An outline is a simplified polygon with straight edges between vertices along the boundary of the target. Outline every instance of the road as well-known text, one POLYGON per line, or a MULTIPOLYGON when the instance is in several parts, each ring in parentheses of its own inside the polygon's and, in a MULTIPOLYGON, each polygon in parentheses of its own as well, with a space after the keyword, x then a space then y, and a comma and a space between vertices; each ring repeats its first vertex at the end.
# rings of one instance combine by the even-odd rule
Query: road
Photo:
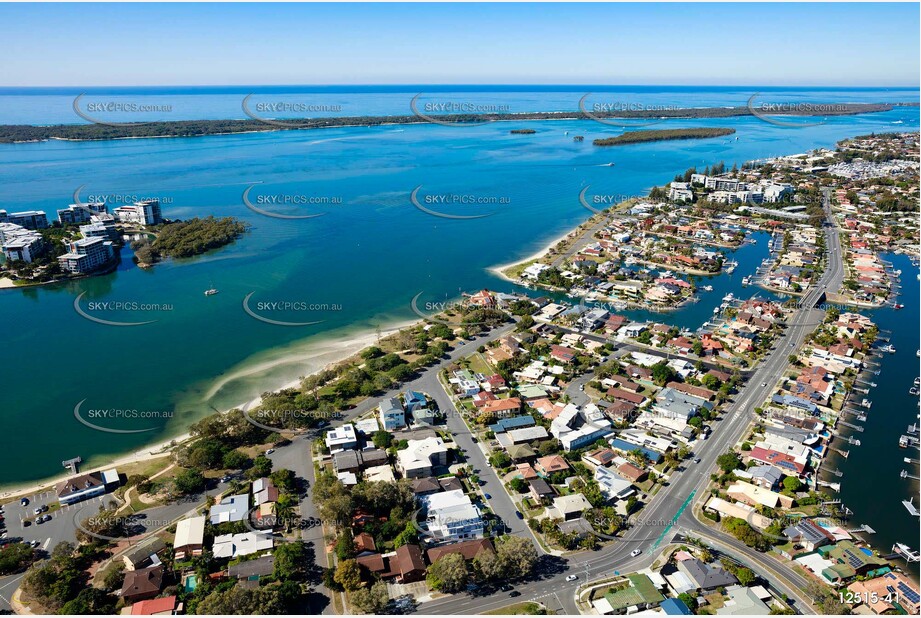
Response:
MULTIPOLYGON (((788 365, 788 355, 802 347, 804 339, 824 317, 824 312, 814 308, 826 290, 837 290, 843 279, 844 271, 837 229, 831 223, 826 228, 827 267, 819 283, 801 299, 798 311, 787 323, 787 327, 724 414, 709 439, 698 441, 694 454, 702 460, 699 464, 688 464, 685 472, 672 475, 669 484, 661 489, 641 512, 622 540, 595 552, 584 552, 555 560, 548 572, 541 570, 537 580, 515 586, 522 596, 511 599, 501 593, 483 597, 463 595, 426 603, 422 609, 426 614, 478 613, 502 607, 514 602, 533 600, 552 603, 550 608, 569 614, 579 614, 573 595, 578 582, 565 583, 566 575, 577 574, 581 582, 617 572, 624 573, 650 566, 654 559, 655 549, 665 545, 678 532, 706 538, 723 552, 749 565, 758 573, 767 578, 772 588, 786 593, 800 613, 811 613, 810 605, 799 590, 806 586, 806 580, 771 557, 752 550, 729 535, 710 528, 694 517, 691 496, 703 500, 718 456, 730 449, 741 439, 753 419, 753 410, 771 394, 788 365), (629 554, 639 548, 643 553, 634 558, 629 554)), ((826 191, 824 208, 830 221, 828 195, 826 191)))

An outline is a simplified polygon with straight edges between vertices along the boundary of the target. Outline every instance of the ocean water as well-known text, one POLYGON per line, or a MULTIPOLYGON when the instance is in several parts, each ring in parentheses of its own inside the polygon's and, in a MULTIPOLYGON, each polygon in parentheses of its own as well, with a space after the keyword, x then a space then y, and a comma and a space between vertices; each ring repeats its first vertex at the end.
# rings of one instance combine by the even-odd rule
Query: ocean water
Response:
MULTIPOLYGON (((119 269, 110 275, 39 288, 0 290, 0 332, 7 361, 0 375, 0 403, 7 433, 16 437, 0 454, 0 485, 58 475, 61 460, 79 455, 86 460, 130 451, 177 434, 202 415, 239 405, 315 369, 317 353, 344 339, 416 317, 410 303, 418 294, 420 307, 457 297, 461 291, 516 288, 488 272, 489 267, 525 258, 592 215, 579 204, 579 193, 623 197, 643 194, 691 166, 732 163, 834 145, 840 138, 877 131, 918 129, 917 108, 898 108, 885 113, 832 118, 819 126, 787 129, 753 118, 661 122, 657 127, 726 126, 738 130, 732 138, 640 144, 603 149, 591 145, 594 138, 619 134, 623 130, 590 121, 497 123, 463 128, 426 125, 346 128, 190 138, 0 144, 1 208, 55 210, 75 201, 73 196, 160 196, 167 218, 235 215, 252 225, 248 234, 230 246, 197 258, 164 262, 149 271, 135 267, 126 248, 119 269), (250 204, 279 215, 322 214, 310 219, 278 219, 253 212, 242 199, 248 187, 250 204), (421 205, 445 214, 486 217, 453 220, 424 213, 409 198, 417 187, 421 205), (149 431, 117 434, 94 430, 75 419, 77 405, 81 417, 106 428, 149 431), (312 324, 285 327, 256 320, 243 307, 247 296, 249 309, 271 320, 312 324), (153 322, 136 326, 110 326, 86 319, 76 309, 105 321, 153 322), (320 203, 279 205, 266 198, 294 199, 320 203), (509 135, 509 128, 534 127, 534 135, 509 135), (295 303, 294 310, 276 310, 271 303, 295 303), (207 298, 202 292, 213 286, 221 293, 207 298), (463 196, 462 203, 443 203, 450 196, 463 196), (585 134, 585 143, 574 143, 574 134, 585 134)), ((766 241, 739 250, 740 269, 713 281, 714 289, 695 305, 658 319, 697 328, 727 291, 750 297, 756 290, 739 285, 767 253, 766 241)), ((37 94, 3 91, 1 122, 65 122, 58 108, 72 93, 58 90, 37 94)), ((643 89, 645 96, 682 105, 745 104, 741 89, 643 89)), ((491 92, 533 109, 567 108, 577 90, 491 92)), ((807 91, 779 92, 778 97, 874 101, 915 96, 911 91, 807 91)), ((223 106, 242 92, 203 92, 185 90, 151 95, 195 97, 201 117, 223 117, 223 106)), ((362 113, 398 113, 407 92, 351 92, 379 105, 362 113)))

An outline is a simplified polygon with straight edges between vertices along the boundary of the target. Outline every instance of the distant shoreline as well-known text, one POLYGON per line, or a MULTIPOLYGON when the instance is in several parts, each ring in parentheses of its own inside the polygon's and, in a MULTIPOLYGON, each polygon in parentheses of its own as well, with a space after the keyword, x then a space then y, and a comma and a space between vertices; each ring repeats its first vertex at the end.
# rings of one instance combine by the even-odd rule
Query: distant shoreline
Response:
MULTIPOLYGON (((724 118, 767 115, 808 117, 854 115, 889 111, 899 106, 917 106, 913 103, 831 103, 813 105, 817 108, 829 108, 820 113, 806 110, 782 109, 760 112, 747 106, 611 111, 584 111, 425 115, 421 113, 390 116, 352 116, 321 118, 258 119, 254 118, 140 122, 119 124, 104 124, 101 119, 85 124, 29 125, 0 125, 0 143, 22 143, 52 140, 79 141, 101 141, 136 138, 195 137, 211 135, 367 126, 426 124, 472 125, 502 121, 567 120, 591 121, 617 126, 604 120, 652 120, 636 126, 644 126, 671 119, 724 118)), ((620 128, 631 128, 628 123, 620 128)))

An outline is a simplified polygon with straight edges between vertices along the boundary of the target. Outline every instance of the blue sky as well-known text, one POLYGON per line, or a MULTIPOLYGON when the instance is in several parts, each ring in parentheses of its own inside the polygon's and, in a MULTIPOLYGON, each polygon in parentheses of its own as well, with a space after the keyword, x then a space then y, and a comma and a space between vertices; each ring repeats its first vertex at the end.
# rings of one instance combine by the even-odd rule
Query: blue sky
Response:
POLYGON ((4 51, 0 69, 0 86, 237 85, 308 84, 682 84, 918 86, 919 64, 919 7, 918 3, 750 4, 229 4, 0 4, 0 21, 4 26, 4 51))

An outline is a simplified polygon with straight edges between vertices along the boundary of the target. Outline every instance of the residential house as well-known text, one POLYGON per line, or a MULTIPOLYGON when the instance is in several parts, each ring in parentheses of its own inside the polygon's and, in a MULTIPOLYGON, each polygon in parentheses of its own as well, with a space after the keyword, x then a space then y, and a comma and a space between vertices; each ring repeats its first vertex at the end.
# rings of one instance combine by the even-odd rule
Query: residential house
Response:
POLYGON ((158 566, 161 562, 159 556, 166 548, 166 543, 160 538, 155 536, 142 541, 132 550, 122 555, 122 560, 125 566, 125 571, 132 571, 151 566, 158 566))
POLYGON ((249 509, 249 498, 248 494, 237 494, 239 495, 228 496, 222 499, 220 503, 211 507, 209 511, 210 521, 212 525, 218 525, 222 523, 243 521, 247 517, 249 509))
POLYGON ((270 550, 274 547, 273 537, 269 534, 254 532, 246 532, 246 533, 219 535, 215 537, 212 549, 214 558, 236 558, 270 550))
POLYGON ((180 520, 177 524, 174 542, 174 558, 178 561, 184 560, 202 555, 203 547, 204 532, 206 517, 203 515, 180 520))
POLYGON ((427 527, 432 536, 438 541, 457 540, 475 538, 482 538, 484 530, 484 525, 480 511, 462 490, 454 490, 424 496, 421 501, 427 513, 427 527))
POLYGON ((344 450, 352 450, 357 448, 358 444, 358 439, 354 425, 350 423, 346 423, 327 432, 325 439, 326 445, 332 453, 344 450))
POLYGON ((379 408, 380 422, 384 430, 389 431, 393 431, 405 427, 406 423, 404 409, 398 398, 392 397, 380 401, 379 408))
POLYGON ((737 584, 738 582, 734 576, 720 566, 716 566, 705 563, 693 557, 692 559, 682 560, 677 563, 678 570, 684 574, 698 589, 706 593, 712 592, 718 588, 737 584))
POLYGON ((159 565, 126 572, 122 588, 121 595, 126 604, 132 604, 156 597, 159 593, 162 587, 164 570, 162 565, 159 565))
POLYGON ((433 475, 433 468, 447 465, 447 455, 448 449, 441 438, 433 437, 420 440, 409 440, 407 448, 397 451, 397 468, 405 478, 417 478, 433 475))

